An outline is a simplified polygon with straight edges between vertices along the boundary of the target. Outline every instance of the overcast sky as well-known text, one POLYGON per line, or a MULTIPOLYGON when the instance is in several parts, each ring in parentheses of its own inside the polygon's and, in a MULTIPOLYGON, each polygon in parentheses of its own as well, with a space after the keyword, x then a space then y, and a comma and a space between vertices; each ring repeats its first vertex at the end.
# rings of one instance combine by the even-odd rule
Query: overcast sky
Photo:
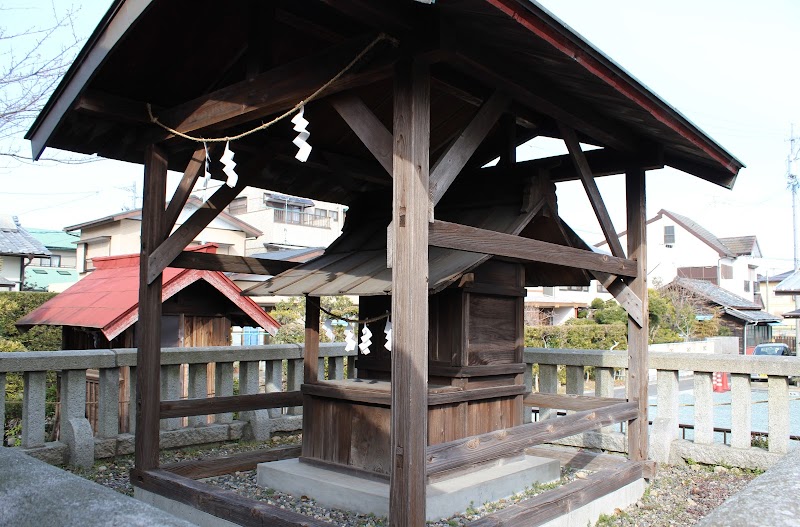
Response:
MULTIPOLYGON (((786 187, 787 161, 791 124, 796 123, 796 135, 800 136, 800 110, 797 29, 800 25, 800 1, 765 0, 757 3, 743 0, 675 0, 656 2, 637 0, 542 0, 543 5, 687 117, 746 165, 732 192, 668 168, 648 173, 648 218, 663 208, 691 217, 719 237, 756 234, 772 273, 793 266, 791 196, 786 187)), ((141 197, 141 166, 109 161, 100 161, 86 165, 67 166, 50 163, 17 164, 0 169, 0 212, 19 215, 24 226, 58 228, 105 215, 133 206, 133 184, 141 197)), ((587 242, 599 242, 603 237, 579 183, 559 184, 559 207, 561 215, 587 242)), ((23 29, 48 16, 51 2, 3 1, 3 25, 12 30, 23 29)), ((623 177, 599 178, 599 184, 618 230, 624 230, 623 177)), ((76 32, 87 38, 111 2, 100 0, 80 3, 76 32)), ((535 141, 520 157, 538 157, 566 152, 556 141, 535 141)), ((31 150, 27 142, 19 143, 26 155, 31 150)), ((67 0, 56 0, 57 8, 68 5, 67 0)), ((172 175, 173 186, 179 177, 172 175)))

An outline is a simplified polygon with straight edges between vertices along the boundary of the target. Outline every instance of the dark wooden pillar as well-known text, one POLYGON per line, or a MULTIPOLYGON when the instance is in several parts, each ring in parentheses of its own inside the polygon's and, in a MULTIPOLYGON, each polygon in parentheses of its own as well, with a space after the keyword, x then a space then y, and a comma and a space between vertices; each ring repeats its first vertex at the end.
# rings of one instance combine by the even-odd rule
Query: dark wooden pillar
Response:
POLYGON ((319 337, 320 309, 316 299, 306 296, 305 311, 305 328, 304 351, 304 383, 316 383, 318 379, 319 337))
POLYGON ((144 170, 144 189, 141 234, 139 310, 139 317, 137 329, 139 341, 137 353, 136 428, 135 441, 135 468, 141 470, 158 468, 160 417, 160 360, 162 297, 162 276, 147 284, 149 255, 165 240, 163 225, 165 210, 167 161, 166 154, 158 146, 150 145, 145 149, 144 170))
POLYGON ((638 401, 639 417, 629 422, 628 429, 628 438, 629 458, 633 460, 645 460, 648 456, 648 306, 646 273, 647 269, 645 174, 644 169, 634 169, 626 172, 628 258, 636 260, 638 276, 629 282, 629 287, 642 301, 642 326, 628 316, 628 399, 638 401))
POLYGON ((428 237, 430 200, 429 182, 430 108, 430 81, 427 65, 416 61, 401 61, 395 69, 394 100, 393 174, 392 273, 392 315, 393 319, 391 439, 393 464, 390 485, 390 525, 394 527, 420 527, 425 525, 427 424, 428 332, 428 237))

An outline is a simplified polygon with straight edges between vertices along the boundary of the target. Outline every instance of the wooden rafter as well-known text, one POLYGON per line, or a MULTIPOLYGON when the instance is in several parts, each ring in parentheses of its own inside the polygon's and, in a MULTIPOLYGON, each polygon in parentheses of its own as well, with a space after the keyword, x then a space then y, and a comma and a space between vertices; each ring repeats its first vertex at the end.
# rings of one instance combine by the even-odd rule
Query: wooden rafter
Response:
POLYGON ((548 263, 570 267, 600 271, 625 276, 636 276, 636 262, 629 260, 546 242, 444 221, 437 220, 430 226, 429 242, 432 246, 520 259, 527 261, 548 263))
MULTIPOLYGON (((361 51, 375 37, 371 36, 352 39, 342 44, 329 47, 319 54, 278 66, 249 80, 231 85, 162 112, 157 116, 161 122, 185 133, 221 124, 230 125, 249 121, 289 109, 327 82, 361 51)), ((390 73, 395 53, 386 50, 357 72, 345 74, 329 87, 324 95, 329 95, 386 78, 390 73)))
POLYGON ((535 111, 548 116, 586 134, 602 144, 624 152, 634 152, 637 148, 637 142, 631 133, 610 122, 587 106, 578 102, 573 98, 566 98, 556 90, 548 87, 546 81, 542 79, 532 80, 530 85, 537 87, 533 92, 526 87, 513 81, 506 75, 496 70, 490 58, 480 56, 480 51, 468 51, 469 44, 462 45, 462 40, 457 48, 450 51, 453 66, 469 74, 478 76, 487 82, 502 89, 517 101, 535 111))
POLYGON ((163 237, 168 237, 173 228, 176 224, 182 210, 191 194, 193 188, 200 175, 204 170, 206 154, 204 146, 200 146, 193 154, 184 172, 184 174, 167 207, 164 217, 163 226, 164 230, 163 237))
POLYGON ((392 135, 360 98, 350 94, 340 95, 329 99, 333 107, 345 121, 357 136, 388 173, 392 175, 392 148, 393 140, 392 135))
POLYGON ((175 259, 189 243, 209 225, 219 214, 246 186, 245 178, 241 177, 235 187, 222 186, 185 222, 168 238, 157 247, 149 256, 148 274, 146 278, 148 284, 152 283, 175 259))
POLYGON ((574 130, 559 121, 558 125, 575 167, 576 171, 580 177, 590 202, 613 255, 619 257, 624 257, 625 253, 598 188, 592 172, 581 148, 574 130))
POLYGON ((510 104, 510 98, 502 92, 495 92, 480 108, 475 116, 449 148, 437 161, 431 169, 430 176, 430 192, 434 206, 438 203, 478 147, 483 141, 497 121, 510 104))

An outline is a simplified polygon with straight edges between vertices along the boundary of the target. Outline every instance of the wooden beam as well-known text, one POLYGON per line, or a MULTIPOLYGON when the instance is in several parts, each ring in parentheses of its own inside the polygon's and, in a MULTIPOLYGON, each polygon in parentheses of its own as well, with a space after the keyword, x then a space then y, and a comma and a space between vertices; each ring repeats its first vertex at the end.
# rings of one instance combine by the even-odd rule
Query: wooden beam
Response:
POLYGON ((582 411, 600 408, 622 402, 622 399, 566 394, 529 393, 522 401, 527 406, 533 406, 541 408, 582 411))
POLYGON ((204 398, 161 401, 159 409, 160 419, 201 415, 209 415, 239 411, 247 411, 274 408, 290 407, 300 405, 303 397, 299 391, 278 392, 204 398))
POLYGON ((135 469, 131 471, 130 480, 132 485, 163 497, 183 503, 199 510, 241 526, 250 527, 260 527, 267 525, 274 527, 333 527, 333 524, 262 502, 241 496, 234 492, 174 474, 164 470, 154 470, 144 471, 135 469))
POLYGON ((391 465, 389 522, 391 527, 423 527, 426 522, 426 470, 428 371, 428 220, 432 204, 429 193, 430 99, 430 77, 427 65, 420 60, 403 60, 395 68, 393 139, 393 205, 391 242, 392 264, 392 300, 393 326, 391 432, 390 453, 391 465))
POLYGON ((550 86, 546 79, 532 77, 523 85, 510 80, 509 76, 498 68, 498 64, 490 58, 481 56, 481 50, 470 50, 472 45, 459 38, 457 45, 450 52, 452 66, 463 71, 467 74, 483 79, 486 83, 502 89, 517 101, 535 111, 548 116, 586 134, 601 144, 625 152, 635 152, 637 148, 637 140, 628 130, 610 121, 607 117, 599 115, 590 107, 577 101, 573 98, 567 98, 557 89, 550 86), (536 90, 530 90, 527 86, 535 86, 536 90))
POLYGON ((284 446, 268 449, 261 449, 208 459, 201 459, 181 461, 162 466, 162 470, 181 476, 196 480, 223 475, 231 474, 235 472, 255 470, 260 463, 296 458, 300 456, 300 446, 284 446))
POLYGON ((431 169, 430 176, 430 192, 433 204, 437 204, 500 117, 510 104, 510 98, 502 92, 497 91, 482 105, 473 119, 431 169))
POLYGON ((306 294, 305 303, 305 332, 303 357, 304 375, 304 383, 309 384, 313 384, 318 382, 319 342, 320 306, 321 299, 310 299, 306 294))
POLYGON ((262 275, 277 275, 302 263, 297 262, 278 260, 271 260, 248 257, 191 251, 182 251, 169 265, 169 267, 239 273, 262 275))
POLYGON ((638 404, 634 402, 623 402, 597 409, 588 410, 564 416, 465 438, 428 447, 428 474, 430 475, 470 465, 521 453, 527 448, 605 426, 629 420, 637 414, 638 404))
MULTIPOLYGON (((597 280, 606 288, 637 324, 641 325, 646 314, 642 309, 642 300, 624 283, 620 277, 615 274, 611 274, 598 271, 589 271, 593 278, 597 280)), ((560 228, 568 244, 573 247, 585 246, 586 244, 570 229, 562 224, 560 224, 560 228)))
MULTIPOLYGON (((628 169, 642 167, 647 170, 661 169, 666 165, 660 149, 655 147, 632 154, 623 153, 610 149, 602 149, 590 150, 583 153, 594 177, 598 177, 625 173, 628 169)), ((581 178, 574 165, 571 155, 567 154, 524 161, 519 161, 511 167, 498 166, 481 168, 481 173, 488 179, 495 177, 524 177, 541 168, 545 168, 549 170, 550 177, 553 182, 559 182, 576 180, 581 178)))
MULTIPOLYGON (((146 124, 151 122, 144 102, 129 99, 93 90, 89 90, 78 98, 73 107, 75 111, 117 121, 138 124, 146 124)), ((154 107, 153 112, 161 112, 161 108, 154 107)))
POLYGON ((334 108, 362 142, 388 173, 392 175, 392 148, 393 140, 392 135, 361 99, 351 94, 342 94, 329 99, 334 108))
POLYGON ((147 280, 151 270, 149 257, 153 251, 164 239, 163 222, 168 159, 165 153, 155 145, 149 145, 145 151, 144 168, 144 189, 141 234, 138 333, 136 401, 135 468, 142 470, 156 469, 159 463, 160 420, 159 416, 162 294, 161 269, 155 273, 156 282, 147 280))
MULTIPOLYGON (((721 186, 728 189, 732 189, 737 177, 737 173, 731 171, 723 168, 719 168, 706 164, 701 161, 696 161, 672 154, 665 154, 665 164, 676 169, 721 186)), ((642 168, 648 169, 650 168, 642 165, 642 168)))
POLYGON ((438 247, 520 259, 526 261, 548 263, 582 269, 595 270, 625 276, 633 276, 637 273, 636 262, 586 250, 577 249, 566 246, 448 222, 437 220, 430 226, 429 244, 438 247))
POLYGON ((628 252, 631 258, 636 260, 639 274, 629 285, 633 292, 642 299, 642 319, 640 323, 630 317, 628 323, 628 361, 627 392, 628 400, 638 400, 638 416, 628 424, 628 450, 630 460, 641 461, 648 459, 648 407, 647 403, 648 389, 648 339, 649 331, 647 314, 648 307, 646 271, 647 265, 645 182, 645 170, 629 170, 626 176, 627 217, 627 236, 628 252))
POLYGON ((205 146, 200 146, 193 154, 185 170, 181 181, 175 191, 172 198, 169 203, 164 218, 164 230, 163 237, 167 238, 175 225, 187 201, 191 194, 193 188, 201 173, 204 173, 206 155, 205 146))
MULTIPOLYGON (((162 123, 186 133, 212 126, 233 124, 250 121, 292 108, 296 103, 308 96, 333 77, 354 58, 374 39, 372 35, 368 37, 359 37, 338 45, 328 47, 321 53, 278 66, 249 80, 243 81, 202 96, 156 115, 162 123)), ((325 95, 329 95, 377 81, 389 76, 395 53, 383 53, 369 63, 362 63, 357 73, 344 74, 326 90, 325 95)))
POLYGON ((168 238, 163 241, 149 256, 147 283, 152 283, 175 259, 219 214, 246 186, 245 179, 240 175, 238 183, 235 187, 221 186, 201 207, 168 238))
POLYGON ((574 130, 559 122, 558 125, 575 167, 576 171, 580 177, 590 202, 613 255, 619 257, 625 257, 625 253, 602 198, 589 165, 581 148, 574 130))
POLYGON ((643 478, 643 463, 627 462, 615 468, 603 470, 591 474, 585 479, 577 479, 565 485, 529 498, 469 523, 468 527, 515 527, 541 525, 564 515, 643 478))

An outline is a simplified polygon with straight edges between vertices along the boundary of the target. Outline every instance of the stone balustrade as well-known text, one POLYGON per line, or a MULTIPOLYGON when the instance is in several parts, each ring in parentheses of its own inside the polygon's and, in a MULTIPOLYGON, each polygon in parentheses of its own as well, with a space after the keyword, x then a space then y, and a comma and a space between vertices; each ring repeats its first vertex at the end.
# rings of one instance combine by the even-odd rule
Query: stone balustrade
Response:
MULTIPOLYGON (((654 371, 658 389, 651 401, 651 457, 659 462, 675 462, 688 458, 707 463, 719 463, 746 468, 767 468, 790 449, 790 377, 800 377, 800 362, 798 358, 651 352, 650 368, 654 371), (768 414, 768 450, 751 447, 753 412, 751 374, 767 374, 768 414), (731 373, 731 429, 727 445, 714 430, 712 379, 713 372, 731 373), (694 440, 681 439, 679 380, 692 378, 694 440)), ((23 386, 21 432, 18 439, 24 451, 52 463, 90 464, 94 459, 132 453, 135 424, 136 350, 132 349, 5 353, 0 361, 0 433, 6 412, 5 387, 9 373, 22 374, 23 386), (60 441, 47 443, 45 435, 46 373, 54 370, 61 373, 60 441), (99 370, 96 432, 94 436, 85 415, 87 370, 99 370), (120 371, 129 370, 129 432, 120 433, 120 371)), ((303 378, 302 345, 270 345, 241 347, 165 348, 162 352, 162 400, 206 397, 209 385, 218 396, 233 395, 236 384, 241 394, 298 390, 303 378)), ((602 397, 622 397, 619 379, 625 378, 626 352, 527 348, 523 357, 526 363, 539 366, 536 377, 530 367, 525 374, 526 385, 543 393, 557 393, 559 387, 558 368, 565 368, 567 394, 584 394, 586 367, 594 367, 595 395, 602 397)), ((161 447, 167 448, 240 439, 264 440, 275 431, 296 431, 302 429, 302 407, 188 417, 162 420, 161 447)), ((354 352, 345 352, 343 343, 320 345, 320 377, 330 379, 354 378, 354 352)), ((625 451, 624 428, 608 427, 563 440, 567 444, 617 451, 625 451)), ((559 409, 541 409, 539 419, 553 416, 559 409)))

